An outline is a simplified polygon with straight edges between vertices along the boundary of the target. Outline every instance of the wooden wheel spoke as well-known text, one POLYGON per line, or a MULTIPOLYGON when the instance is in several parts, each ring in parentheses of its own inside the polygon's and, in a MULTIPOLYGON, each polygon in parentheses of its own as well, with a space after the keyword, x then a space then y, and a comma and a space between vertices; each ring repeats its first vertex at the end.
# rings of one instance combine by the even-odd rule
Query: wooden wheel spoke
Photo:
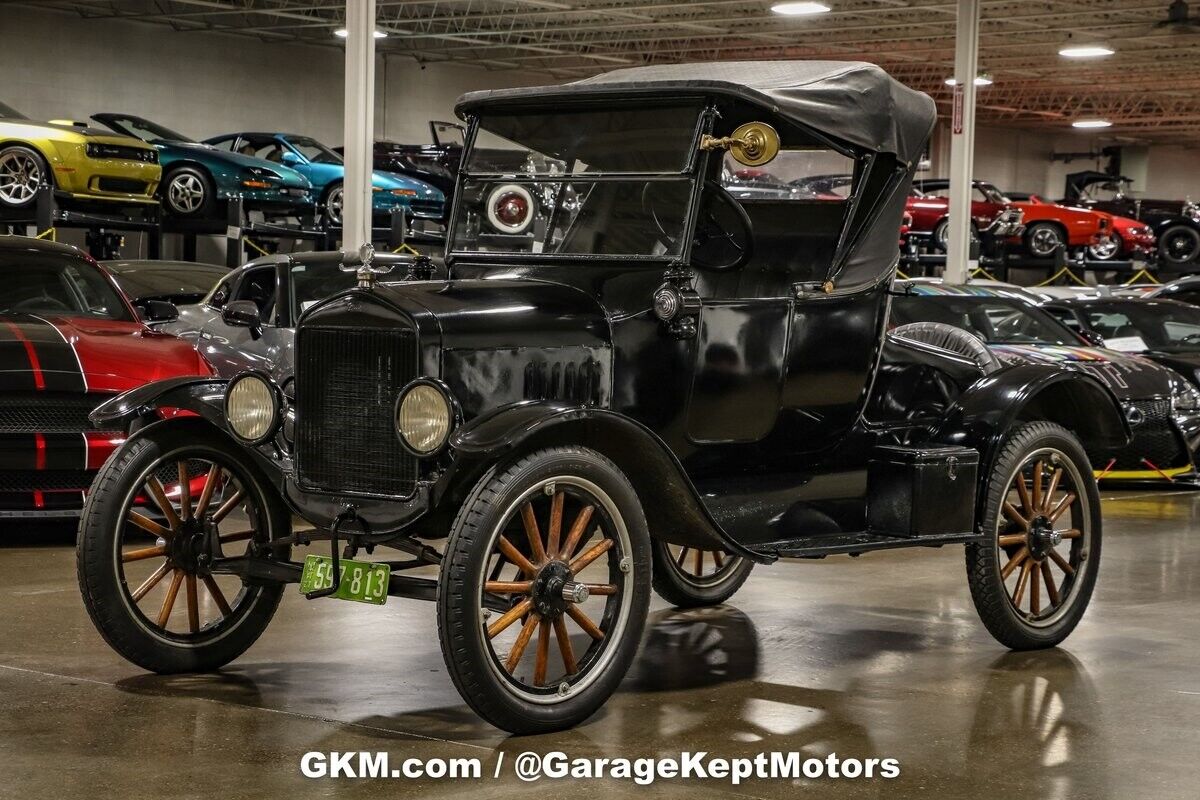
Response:
POLYGON ((166 495, 161 483, 156 476, 151 475, 147 480, 145 484, 151 496, 159 507, 168 523, 168 527, 173 530, 178 530, 181 526, 181 520, 174 507, 166 495))
POLYGON ((532 505, 531 501, 525 503, 521 510, 522 521, 526 535, 530 545, 532 560, 534 564, 539 565, 546 563, 546 554, 532 505))
POLYGON ((173 535, 173 531, 161 525, 135 510, 130 509, 126 519, 131 523, 145 531, 159 538, 168 538, 173 535))
POLYGON ((203 579, 206 588, 221 612, 223 616, 229 616, 232 612, 230 607, 227 601, 212 575, 206 575, 203 579))
POLYGON ((569 569, 576 575, 607 551, 612 548, 615 540, 606 538, 599 542, 580 556, 570 563, 569 569))
POLYGON ((203 519, 219 482, 222 470, 218 465, 214 464, 207 476, 195 509, 195 517, 198 519, 203 519))
POLYGON ((617 594, 618 587, 613 584, 585 584, 588 590, 590 595, 597 596, 608 596, 617 594))
POLYGON ((1017 587, 1012 601, 1014 606, 1020 609, 1032 570, 1032 560, 1026 559, 1022 565, 1017 587))
POLYGON ((177 470, 179 483, 180 499, 180 515, 182 520, 188 520, 191 516, 190 479, 188 473, 187 460, 182 460, 177 463, 177 470))
POLYGON ((121 558, 122 563, 126 563, 158 557, 166 557, 167 550, 165 546, 154 546, 126 552, 122 553, 121 558))
POLYGON ((573 650, 565 622, 561 616, 554 619, 554 628, 565 671, 569 675, 573 674, 578 671, 578 667, 573 650))
POLYGON ((533 683, 535 687, 544 685, 549 657, 551 625, 547 620, 541 620, 538 627, 538 640, 533 678, 533 683))
POLYGON ((602 640, 605 634, 577 605, 569 605, 567 608, 567 614, 590 636, 596 640, 602 640))
POLYGON ((1032 477, 1032 490, 1031 505, 1026 508, 1031 517, 1035 515, 1041 510, 1043 501, 1042 492, 1042 481, 1044 470, 1044 463, 1039 459, 1035 464, 1032 477))
POLYGON ((687 555, 690 550, 690 547, 683 547, 680 552, 676 560, 676 565, 679 569, 683 570, 687 555))
POLYGON ((505 630, 517 620, 525 616, 532 608, 532 599, 525 599, 507 611, 488 627, 487 634, 489 639, 494 638, 505 630))
POLYGON ((244 490, 238 487, 232 495, 223 502, 212 516, 214 522, 219 523, 239 505, 244 495, 244 490))
POLYGON ((557 557, 560 543, 563 511, 565 496, 561 491, 555 493, 552 501, 547 543, 546 549, 549 557, 553 558, 557 557))
POLYGON ((581 510, 577 516, 559 553, 560 558, 568 561, 573 555, 581 540, 583 535, 589 524, 594 512, 594 506, 588 505, 581 510))
POLYGON ((1030 555, 1029 547, 1022 547, 1005 565, 1001 571, 1001 579, 1005 580, 1010 576, 1014 569, 1022 564, 1030 555))
POLYGON ((166 575, 172 572, 173 568, 170 562, 165 562, 130 595, 135 604, 141 601, 154 587, 158 585, 166 575))
POLYGON ((1069 529, 1062 532, 1061 536, 1064 540, 1069 539, 1073 539, 1081 537, 1082 531, 1078 529, 1069 529))
POLYGON ((722 553, 719 551, 712 551, 713 558, 717 569, 722 569, 724 566, 724 559, 722 553))
POLYGON ((514 643, 505 664, 507 670, 511 675, 519 663, 534 632, 539 627, 540 617, 536 612, 529 615, 517 639, 514 643))
POLYGON ((998 543, 1000 547, 1008 547, 1025 544, 1028 537, 1024 532, 1012 534, 1003 534, 998 537, 998 543))
POLYGON ((173 577, 157 619, 157 625, 162 628, 165 628, 168 621, 181 585, 184 577, 184 571, 176 569, 174 572, 173 577))
POLYGON ((1042 510, 1049 510, 1050 505, 1053 501, 1053 497, 1057 490, 1063 474, 1063 469, 1060 467, 1055 470, 1052 476, 1047 490, 1043 502, 1042 510))
POLYGON ((199 609, 196 577, 189 573, 186 577, 186 597, 188 617, 189 629, 191 633, 197 633, 199 629, 199 609))
POLYGON ((506 559, 517 566, 520 570, 530 577, 536 576, 537 569, 505 536, 499 536, 497 546, 506 559))
POLYGON ((1040 614, 1041 606, 1040 592, 1041 578, 1039 566, 1035 564, 1031 572, 1030 584, 1031 604, 1031 613, 1036 616, 1040 614))
POLYGON ((703 575, 704 563, 704 551, 696 548, 693 560, 693 573, 696 577, 700 577, 703 575))
POLYGON ((1077 495, 1073 492, 1068 492, 1059 502, 1047 515, 1052 524, 1077 500, 1077 495))
POLYGON ((1053 561, 1068 575, 1072 575, 1076 572, 1073 566, 1068 562, 1055 550, 1051 549, 1048 554, 1053 561))
POLYGON ((1028 527, 1030 521, 1023 517, 1020 513, 1011 503, 1005 501, 1002 506, 1002 510, 1004 514, 1011 521, 1023 527, 1028 527))
POLYGON ((1053 607, 1057 607, 1061 602, 1060 596, 1052 576, 1051 570, 1048 562, 1043 560, 1040 566, 1043 579, 1045 583, 1048 597, 1053 607))
POLYGON ((484 591, 489 593, 504 594, 529 594, 532 588, 532 581, 497 581, 485 581, 484 591))
POLYGON ((1028 489, 1023 475, 1019 470, 1013 479, 1020 499, 1023 511, 1031 517, 1033 516, 1033 508, 1028 489))

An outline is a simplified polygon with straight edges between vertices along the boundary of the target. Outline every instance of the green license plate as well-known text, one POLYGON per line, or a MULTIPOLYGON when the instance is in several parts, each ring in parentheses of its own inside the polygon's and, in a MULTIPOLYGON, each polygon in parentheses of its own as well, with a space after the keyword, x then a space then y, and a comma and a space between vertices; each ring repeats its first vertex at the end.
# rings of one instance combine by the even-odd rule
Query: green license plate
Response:
MULTIPOLYGON (((339 559, 341 579, 338 591, 329 597, 339 599, 381 605, 386 602, 391 567, 385 564, 339 559)), ((330 557, 309 554, 305 560, 300 585, 300 592, 306 593, 329 588, 333 585, 333 563, 330 557)))

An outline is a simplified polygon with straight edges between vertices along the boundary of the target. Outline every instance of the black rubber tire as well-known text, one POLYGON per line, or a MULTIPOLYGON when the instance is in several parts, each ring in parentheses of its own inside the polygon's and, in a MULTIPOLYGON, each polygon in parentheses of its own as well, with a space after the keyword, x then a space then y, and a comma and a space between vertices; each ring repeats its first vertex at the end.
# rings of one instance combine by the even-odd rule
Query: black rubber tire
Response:
POLYGON ((754 566, 754 562, 728 554, 729 559, 737 559, 737 564, 731 567, 714 582, 701 582, 682 572, 677 566, 667 543, 655 539, 651 544, 653 564, 652 583, 654 591, 665 601, 679 608, 694 608, 721 604, 733 596, 747 580, 754 566))
MULTIPOLYGON (((0 154, 18 151, 33 158, 37 165, 40 172, 42 184, 54 185, 54 178, 44 157, 34 148, 21 144, 11 144, 0 148, 0 154)), ((13 209, 31 208, 37 202, 37 192, 31 198, 23 202, 16 203, 0 200, 0 208, 13 209)))
POLYGON ((335 219, 328 208, 328 204, 335 191, 341 191, 343 204, 342 211, 344 215, 344 189, 342 180, 329 183, 322 193, 319 202, 321 220, 323 225, 327 227, 339 227, 343 224, 343 220, 340 215, 335 219))
POLYGON ((465 701, 484 720, 514 734, 546 733, 573 727, 590 717, 612 694, 626 674, 639 646, 649 605, 650 550, 648 528, 638 496, 626 477, 608 458, 588 448, 565 446, 538 450, 485 473, 466 499, 452 526, 441 567, 436 598, 439 639, 450 678, 465 701), (516 695, 498 677, 488 661, 490 654, 479 633, 481 622, 477 599, 481 588, 474 582, 489 555, 488 542, 503 510, 539 481, 566 474, 588 479, 608 494, 619 510, 629 533, 633 586, 629 616, 613 656, 603 672, 591 684, 565 700, 545 704, 533 703, 516 695))
POLYGON ((1159 239, 1159 253, 1164 265, 1169 268, 1178 268, 1192 266, 1200 257, 1200 232, 1188 225, 1182 224, 1176 224, 1165 229, 1159 239), (1182 258, 1172 255, 1168 245, 1171 239, 1180 236, 1187 236, 1192 244, 1189 255, 1182 258))
POLYGON ((987 541, 966 545, 966 572, 973 601, 982 623, 997 641, 1013 650, 1043 649, 1058 645, 1072 632, 1086 611, 1097 578, 1101 552, 1102 529, 1099 494, 1088 456, 1076 436, 1064 427, 1050 422, 1040 421, 1022 424, 1010 432, 1001 446, 987 484, 982 529, 988 533, 987 541), (1007 497, 1011 476, 1029 453, 1045 446, 1053 446, 1068 456, 1084 478, 1082 487, 1086 494, 1091 526, 1087 559, 1089 564, 1080 585, 1074 588, 1069 611, 1052 626, 1040 628, 1027 624, 1013 608, 1000 575, 998 548, 993 540, 1003 500, 1007 497))
POLYGON ((77 541, 77 576, 84 604, 99 633, 112 648, 129 661, 149 671, 163 674, 213 671, 242 655, 259 637, 275 613, 284 590, 284 584, 258 586, 233 610, 237 618, 231 627, 222 630, 216 641, 204 641, 200 633, 189 642, 168 640, 145 629, 127 603, 127 595, 116 568, 115 553, 118 518, 133 484, 152 464, 164 456, 184 449, 223 457, 239 467, 248 488, 253 487, 259 507, 264 509, 272 539, 289 534, 291 517, 269 481, 249 463, 246 452, 202 420, 183 418, 156 423, 127 440, 109 459, 94 480, 83 509, 77 541))
POLYGON ((1065 249, 1068 245, 1067 232, 1059 225, 1052 222, 1038 221, 1029 225, 1024 232, 1023 241, 1026 256, 1039 259, 1052 258, 1056 249, 1065 249), (1058 244, 1048 253, 1036 253, 1033 246, 1034 235, 1043 230, 1054 234, 1058 244))
POLYGON ((216 205, 216 191, 214 183, 210 175, 203 169, 186 165, 172 169, 162 177, 160 193, 162 200, 162 205, 166 212, 173 217, 184 219, 204 219, 212 216, 216 205), (172 181, 187 177, 192 178, 199 182, 203 189, 204 195, 200 205, 190 211, 179 208, 172 204, 170 197, 170 189, 172 181))
MULTIPOLYGON (((934 249, 944 253, 948 248, 948 241, 944 240, 947 235, 947 230, 949 222, 947 218, 943 218, 935 226, 931 233, 931 239, 934 249)), ((978 227, 974 221, 971 221, 971 241, 979 241, 979 234, 978 227)))

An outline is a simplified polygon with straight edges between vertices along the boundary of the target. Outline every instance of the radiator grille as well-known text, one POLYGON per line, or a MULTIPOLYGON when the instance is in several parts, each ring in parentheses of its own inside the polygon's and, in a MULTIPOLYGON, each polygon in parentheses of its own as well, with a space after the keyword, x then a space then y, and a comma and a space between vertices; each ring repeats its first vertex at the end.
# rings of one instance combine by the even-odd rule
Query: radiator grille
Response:
POLYGON ((1130 426, 1133 434, 1131 443, 1116 455, 1115 470, 1145 470, 1149 468, 1141 460, 1146 459, 1162 470, 1186 464, 1187 455, 1170 423, 1170 400, 1163 399, 1132 401, 1122 404, 1128 417, 1130 408, 1140 412, 1141 423, 1130 426))
POLYGON ((97 180, 97 190, 107 192, 137 194, 145 194, 149 185, 144 181, 123 178, 109 177, 99 177, 97 180))
POLYGON ((109 396, 98 394, 61 394, 42 392, 0 393, 0 433, 34 433, 82 432, 95 429, 88 418, 89 413, 109 396))
POLYGON ((37 490, 50 491, 75 490, 86 490, 91 486, 95 473, 81 470, 46 470, 38 471, 26 470, 20 471, 0 470, 0 492, 25 492, 37 490))
POLYGON ((417 375, 417 349, 412 330, 358 330, 304 327, 297 331, 296 414, 296 450, 298 477, 303 488, 323 492, 406 497, 414 491, 417 474, 416 458, 403 449, 394 426, 394 405, 400 390, 417 375))

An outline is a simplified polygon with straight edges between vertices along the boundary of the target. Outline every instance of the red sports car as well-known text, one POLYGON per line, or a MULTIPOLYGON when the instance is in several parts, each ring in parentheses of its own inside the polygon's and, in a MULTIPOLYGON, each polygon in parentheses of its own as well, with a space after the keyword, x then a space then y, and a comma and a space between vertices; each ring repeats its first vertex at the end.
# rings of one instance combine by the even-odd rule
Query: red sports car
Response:
POLYGON ((87 416, 95 406, 115 394, 164 377, 213 374, 210 367, 188 342, 149 329, 117 288, 111 277, 92 259, 75 248, 17 236, 0 236, 0 411, 0 517, 76 516, 95 473, 124 438, 122 432, 95 430, 87 416))
MULTIPOLYGON (((935 247, 944 251, 947 245, 949 200, 947 194, 947 180, 923 180, 914 182, 912 192, 906 203, 906 210, 912 217, 911 232, 929 235, 935 247)), ((1009 206, 1002 198, 988 197, 977 186, 973 191, 971 204, 972 228, 976 231, 987 229, 1009 206)))

